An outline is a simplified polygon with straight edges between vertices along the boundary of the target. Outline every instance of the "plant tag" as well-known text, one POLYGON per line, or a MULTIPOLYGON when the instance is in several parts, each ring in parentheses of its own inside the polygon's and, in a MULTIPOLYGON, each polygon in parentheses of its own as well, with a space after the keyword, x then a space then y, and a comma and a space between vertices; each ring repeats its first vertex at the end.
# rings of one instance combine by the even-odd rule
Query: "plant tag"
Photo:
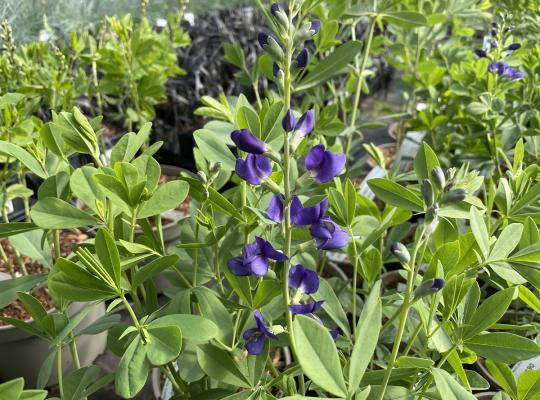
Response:
POLYGON ((346 259, 347 255, 344 253, 332 252, 328 252, 327 254, 330 261, 337 262, 344 262, 346 259))
POLYGON ((13 201, 11 200, 6 203, 7 212, 8 214, 13 212, 15 209, 13 203, 13 201))
POLYGON ((512 370, 516 379, 517 380, 522 373, 528 370, 540 370, 540 356, 538 356, 527 360, 521 361, 515 364, 512 370))
POLYGON ((372 168, 365 178, 362 182, 360 188, 360 194, 370 199, 374 199, 375 195, 371 190, 367 184, 367 183, 370 179, 379 178, 383 178, 385 174, 384 175, 384 170, 379 166, 375 166, 377 167, 372 168))

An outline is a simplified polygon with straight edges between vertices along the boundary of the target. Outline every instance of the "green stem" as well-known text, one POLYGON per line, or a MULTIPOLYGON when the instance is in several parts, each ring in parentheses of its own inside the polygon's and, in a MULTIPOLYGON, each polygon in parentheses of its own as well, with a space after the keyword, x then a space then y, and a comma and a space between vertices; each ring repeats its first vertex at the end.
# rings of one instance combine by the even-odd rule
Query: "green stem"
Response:
POLYGON ((349 228, 349 234, 352 240, 353 244, 353 249, 354 257, 353 268, 352 291, 352 327, 354 339, 356 340, 357 320, 356 318, 357 314, 357 286, 358 266, 358 262, 359 256, 357 248, 356 240, 354 239, 354 235, 352 230, 353 229, 349 228))
POLYGON ((77 348, 76 339, 73 334, 73 332, 69 333, 70 341, 69 345, 72 358, 74 363, 75 369, 80 369, 81 367, 80 361, 77 348))
POLYGON ((182 379, 179 373, 174 366, 172 362, 167 363, 167 367, 174 379, 177 385, 185 395, 189 398, 191 398, 188 384, 182 379))
POLYGON ((53 230, 53 239, 54 243, 55 259, 57 260, 61 257, 60 238, 60 231, 58 230, 53 230))
POLYGON ((60 398, 64 398, 63 381, 62 357, 62 350, 61 346, 57 346, 56 348, 57 356, 57 366, 58 382, 60 394, 60 398))
POLYGON ((166 378, 170 381, 174 388, 174 392, 177 393, 181 393, 182 391, 179 386, 166 367, 162 366, 159 366, 160 371, 161 371, 166 378))

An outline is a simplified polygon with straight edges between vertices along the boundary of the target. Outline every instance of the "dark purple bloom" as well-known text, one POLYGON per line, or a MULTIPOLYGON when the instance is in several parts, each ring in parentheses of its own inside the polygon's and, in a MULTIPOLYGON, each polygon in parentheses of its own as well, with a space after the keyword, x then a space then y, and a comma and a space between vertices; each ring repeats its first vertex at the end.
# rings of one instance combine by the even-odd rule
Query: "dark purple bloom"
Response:
POLYGON ((496 73, 500 76, 507 77, 511 79, 519 79, 523 77, 523 73, 510 66, 508 63, 501 61, 492 61, 488 66, 488 71, 496 73))
POLYGON ((248 153, 255 154, 263 154, 267 150, 266 145, 263 141, 254 136, 249 129, 239 129, 241 130, 236 130, 231 133, 231 139, 239 149, 248 153))
POLYGON ((284 210, 283 203, 283 195, 274 195, 270 201, 267 211, 268 217, 275 222, 279 223, 283 221, 283 214, 284 210))
POLYGON ((328 217, 324 217, 315 224, 311 225, 310 230, 312 237, 315 241, 318 249, 330 250, 344 247, 348 242, 349 236, 347 232, 339 227, 339 226, 328 217))
POLYGON ((314 179, 320 183, 324 183, 328 182, 341 173, 347 159, 343 153, 338 153, 338 154, 325 150, 324 145, 320 144, 313 147, 306 156, 305 162, 305 166, 311 173, 314 179))
POLYGON ((249 329, 244 332, 243 337, 245 341, 245 345, 247 350, 249 354, 254 355, 259 355, 263 350, 267 340, 270 339, 276 339, 277 335, 273 334, 266 325, 263 317, 260 311, 256 310, 254 313, 254 318, 256 323, 256 327, 249 329))
POLYGON ((292 267, 289 272, 289 288, 298 290, 302 293, 307 294, 315 293, 319 287, 319 278, 316 272, 312 270, 306 269, 303 265, 299 264, 292 267))
POLYGON ((274 62, 273 65, 273 74, 274 78, 277 78, 280 72, 280 68, 278 64, 274 62))
POLYGON ((311 21, 310 30, 314 32, 312 33, 315 34, 319 32, 321 25, 320 20, 318 19, 313 19, 315 20, 311 21))
POLYGON ((275 3, 273 3, 270 8, 271 12, 275 17, 276 15, 276 14, 279 10, 280 12, 280 8, 279 4, 275 3))
POLYGON ((258 35, 258 41, 263 50, 268 43, 269 35, 263 32, 260 32, 258 35))
POLYGON ((288 259, 288 257, 282 253, 274 249, 272 245, 267 241, 257 236, 255 236, 256 242, 254 243, 247 244, 244 248, 243 256, 233 258, 228 260, 228 265, 229 269, 234 275, 241 276, 255 275, 260 276, 264 276, 268 271, 270 260, 280 261, 284 261, 288 259))
POLYGON ((324 299, 319 301, 312 302, 305 304, 303 304, 289 305, 289 310, 294 314, 312 314, 316 312, 322 305, 324 303, 324 299))
POLYGON ((324 199, 319 203, 313 206, 309 207, 303 207, 301 202, 297 196, 293 196, 291 203, 291 221, 294 225, 299 226, 305 226, 314 224, 318 222, 325 214, 328 208, 328 199, 324 199))
POLYGON ((309 54, 308 50, 304 48, 298 55, 296 59, 297 64, 299 69, 304 69, 309 63, 309 54))
POLYGON ((508 46, 508 50, 514 51, 519 49, 520 47, 521 49, 521 44, 519 43, 512 43, 512 44, 508 46))
POLYGON ((266 157, 262 155, 248 154, 245 160, 243 159, 237 159, 235 170, 239 177, 254 185, 259 185, 272 173, 272 166, 270 160, 266 157))
POLYGON ((296 120, 294 114, 290 108, 286 113, 282 121, 282 126, 285 131, 288 132, 292 131, 295 128, 296 124, 296 120))
POLYGON ((473 51, 475 52, 475 53, 478 57, 483 58, 487 57, 487 52, 485 50, 479 49, 477 49, 473 51))
POLYGON ((339 335, 339 330, 340 329, 337 328, 329 330, 331 336, 334 341, 336 341, 339 335))
POLYGON ((307 136, 314 128, 314 112, 311 108, 303 114, 294 127, 294 131, 298 133, 301 137, 307 136))

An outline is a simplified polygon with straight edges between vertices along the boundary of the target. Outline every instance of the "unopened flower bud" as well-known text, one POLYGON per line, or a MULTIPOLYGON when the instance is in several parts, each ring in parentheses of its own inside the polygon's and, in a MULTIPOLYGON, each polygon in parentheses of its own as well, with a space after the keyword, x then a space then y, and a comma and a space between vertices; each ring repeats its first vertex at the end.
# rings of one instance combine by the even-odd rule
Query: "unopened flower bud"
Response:
POLYGON ((145 187, 142 194, 142 200, 146 201, 150 199, 152 197, 152 193, 145 187))
POLYGON ((281 26, 286 29, 288 29, 289 25, 289 21, 287 15, 281 8, 278 3, 275 3, 271 5, 270 9, 273 16, 280 26, 281 26))
POLYGON ((296 62, 299 69, 304 69, 309 63, 309 54, 308 50, 304 48, 298 55, 296 59, 296 62))
POLYGON ((213 175, 219 173, 222 167, 222 163, 219 161, 215 162, 212 162, 210 165, 209 172, 213 175))
POLYGON ((455 189, 445 193, 441 196, 441 203, 457 203, 462 201, 466 198, 468 194, 466 190, 464 189, 455 189))
POLYGON ((414 298, 417 299, 430 295, 435 294, 443 288, 445 283, 444 279, 438 278, 434 278, 424 281, 414 292, 414 298))
POLYGON ((512 44, 508 46, 508 50, 514 51, 519 49, 520 47, 521 49, 521 44, 519 43, 512 43, 512 44))
POLYGON ((283 129, 287 132, 290 132, 295 128, 296 124, 296 120, 293 112, 290 108, 286 113, 282 121, 282 125, 283 129))
POLYGON ((282 49, 276 40, 272 37, 261 31, 258 35, 258 41, 261 47, 276 61, 282 61, 284 57, 284 53, 282 49))
POLYGON ((444 172, 440 166, 439 166, 432 168, 431 174, 431 178, 436 188, 440 191, 442 191, 445 186, 446 182, 445 176, 444 172))
POLYGON ((391 251, 396 257, 400 262, 407 264, 410 262, 410 254, 406 246, 399 242, 396 242, 391 245, 390 249, 391 251))
POLYGON ((205 171, 198 171, 197 174, 202 182, 206 183, 207 181, 207 177, 205 173, 203 172, 205 171))
POLYGON ((429 207, 433 204, 434 200, 434 193, 432 184, 430 180, 425 178, 422 182, 420 187, 422 196, 425 203, 427 207, 429 207))
POLYGON ((480 58, 484 58, 487 57, 487 52, 484 50, 480 49, 476 49, 475 51, 474 49, 475 54, 480 58))
POLYGON ((438 218, 438 213, 439 207, 437 203, 434 203, 427 211, 425 215, 424 224, 425 222, 425 233, 428 235, 432 233, 436 228, 438 224, 439 219, 438 218))
POLYGON ((294 43, 299 43, 309 39, 320 31, 320 20, 316 19, 302 26, 296 33, 294 39, 294 43))

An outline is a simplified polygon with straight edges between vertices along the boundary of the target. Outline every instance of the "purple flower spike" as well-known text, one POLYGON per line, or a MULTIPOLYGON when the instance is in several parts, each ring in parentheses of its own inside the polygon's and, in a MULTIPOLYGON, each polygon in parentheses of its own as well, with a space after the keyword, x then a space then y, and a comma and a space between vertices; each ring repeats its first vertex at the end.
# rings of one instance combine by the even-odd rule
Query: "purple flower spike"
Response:
POLYGON ((283 203, 283 195, 274 195, 270 201, 267 212, 268 217, 275 222, 280 223, 282 222, 284 217, 283 214, 284 210, 283 203))
POLYGON ((248 154, 245 160, 243 159, 237 159, 235 170, 238 176, 253 185, 259 185, 272 173, 272 166, 270 160, 266 157, 262 155, 248 154))
POLYGON ((269 35, 263 32, 260 32, 258 35, 258 41, 263 50, 268 43, 269 35))
POLYGON ((231 133, 231 139, 240 150, 253 154, 263 154, 267 150, 266 145, 263 141, 254 136, 249 129, 243 129, 239 130, 236 130, 231 133))
POLYGON ((337 154, 326 150, 325 149, 324 145, 320 144, 313 147, 306 156, 305 162, 305 166, 312 174, 313 178, 320 183, 324 183, 328 182, 340 174, 346 162, 346 158, 344 154, 340 153, 337 154))
POLYGON ((305 226, 314 224, 318 222, 325 214, 328 208, 328 199, 324 199, 319 203, 311 207, 304 207, 298 197, 294 196, 291 202, 291 222, 296 226, 305 226))
POLYGON ((288 109, 282 121, 282 124, 283 128, 286 132, 290 132, 295 128, 296 124, 296 120, 294 115, 291 109, 288 109))
POLYGON ((299 69, 304 69, 309 63, 309 54, 308 50, 304 48, 298 55, 296 59, 297 63, 299 69))
POLYGON ((316 243, 318 249, 330 250, 344 247, 348 242, 349 236, 347 232, 342 229, 328 217, 323 217, 320 221, 310 227, 310 232, 316 243))
POLYGON ((256 236, 256 242, 254 243, 247 244, 244 248, 243 256, 230 259, 227 264, 231 273, 237 276, 247 276, 251 275, 264 276, 268 271, 270 260, 279 261, 284 261, 288 259, 286 255, 274 249, 272 245, 268 241, 256 236))
POLYGON ((288 307, 290 311, 294 314, 312 314, 316 312, 322 305, 324 303, 324 299, 320 301, 311 302, 306 304, 289 305, 288 307))
POLYGON ((256 328, 249 329, 244 332, 243 337, 245 341, 245 345, 247 350, 249 354, 253 355, 257 355, 261 354, 268 339, 275 339, 278 337, 272 333, 266 325, 263 317, 260 311, 256 310, 254 313, 254 317, 256 324, 256 328))
POLYGON ((302 293, 307 294, 315 293, 319 287, 319 278, 316 272, 312 270, 306 269, 303 265, 299 264, 290 269, 289 274, 289 288, 298 290, 302 293))
POLYGON ((314 128, 314 112, 312 108, 303 114, 294 128, 294 131, 298 133, 302 137, 307 136, 314 128))
POLYGON ((320 20, 318 19, 314 19, 311 23, 310 30, 314 32, 312 33, 315 34, 319 32, 321 25, 320 20))

